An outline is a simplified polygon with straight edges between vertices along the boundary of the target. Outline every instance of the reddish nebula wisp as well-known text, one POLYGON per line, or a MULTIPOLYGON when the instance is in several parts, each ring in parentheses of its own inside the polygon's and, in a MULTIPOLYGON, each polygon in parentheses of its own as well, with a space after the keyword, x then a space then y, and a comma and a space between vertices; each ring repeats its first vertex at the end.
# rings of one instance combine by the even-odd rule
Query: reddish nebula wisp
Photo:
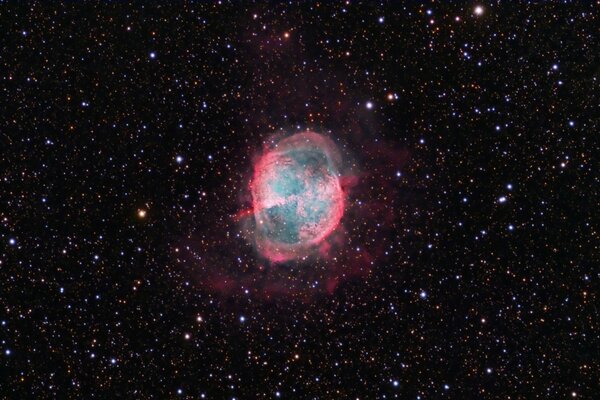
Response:
POLYGON ((340 181, 339 167, 340 159, 336 148, 331 140, 314 132, 307 131, 285 138, 264 152, 255 165, 253 178, 250 187, 252 196, 255 227, 255 243, 259 252, 272 262, 282 262, 302 258, 318 250, 328 236, 337 228, 344 213, 344 193, 340 181))

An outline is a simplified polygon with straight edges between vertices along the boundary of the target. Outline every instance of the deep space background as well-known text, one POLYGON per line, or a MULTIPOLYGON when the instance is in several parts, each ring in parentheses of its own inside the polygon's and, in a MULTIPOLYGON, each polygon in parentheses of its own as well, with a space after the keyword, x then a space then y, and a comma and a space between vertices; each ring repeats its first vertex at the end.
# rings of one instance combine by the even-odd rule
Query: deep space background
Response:
POLYGON ((600 397, 599 223, 600 29, 599 2, 346 2, 230 3, 222 2, 162 3, 1 2, 0 11, 0 397, 8 399, 44 398, 333 399, 596 399, 600 397), (335 142, 355 177, 337 240, 327 258, 289 265, 273 265, 263 261, 244 231, 247 190, 255 156, 274 135, 292 134, 308 129, 325 134, 335 142))

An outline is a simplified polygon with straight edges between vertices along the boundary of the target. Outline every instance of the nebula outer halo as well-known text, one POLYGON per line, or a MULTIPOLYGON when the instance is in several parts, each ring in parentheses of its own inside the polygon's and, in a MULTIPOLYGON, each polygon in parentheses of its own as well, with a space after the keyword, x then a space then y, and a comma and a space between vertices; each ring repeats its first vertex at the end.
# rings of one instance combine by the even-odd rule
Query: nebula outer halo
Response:
POLYGON ((296 134, 280 141, 272 149, 265 152, 256 163, 251 189, 255 222, 255 239, 258 251, 264 256, 274 262, 282 262, 303 257, 309 254, 335 230, 339 224, 344 212, 344 193, 341 186, 338 168, 340 158, 332 141, 321 135, 309 131, 296 134))

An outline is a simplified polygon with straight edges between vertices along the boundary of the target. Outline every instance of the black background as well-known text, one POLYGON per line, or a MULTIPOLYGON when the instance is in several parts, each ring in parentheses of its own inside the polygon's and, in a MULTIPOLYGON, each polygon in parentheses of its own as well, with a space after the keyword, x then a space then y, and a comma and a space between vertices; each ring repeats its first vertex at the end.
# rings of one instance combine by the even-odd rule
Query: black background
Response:
POLYGON ((481 16, 474 12, 476 4, 411 3, 407 5, 345 2, 256 4, 191 3, 163 5, 112 3, 15 3, 0 3, 0 320, 0 392, 3 398, 205 398, 372 399, 597 398, 599 381, 598 270, 598 133, 600 114, 598 3, 484 4, 481 16), (331 294, 296 276, 294 286, 265 297, 261 286, 252 286, 260 259, 246 241, 235 236, 240 227, 231 217, 248 205, 244 193, 254 155, 274 132, 295 132, 311 128, 335 139, 361 180, 349 199, 344 238, 334 268, 364 271, 342 280, 331 294), (240 268, 230 291, 218 291, 202 274, 240 268), (206 263, 183 255, 186 245, 206 263))

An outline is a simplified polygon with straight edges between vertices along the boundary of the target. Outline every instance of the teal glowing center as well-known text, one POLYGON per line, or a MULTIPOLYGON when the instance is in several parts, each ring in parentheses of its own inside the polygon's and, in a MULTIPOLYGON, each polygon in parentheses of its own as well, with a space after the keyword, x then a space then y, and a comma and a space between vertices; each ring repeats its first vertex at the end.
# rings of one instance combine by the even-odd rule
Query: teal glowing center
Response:
POLYGON ((302 134, 302 140, 295 139, 292 146, 282 146, 278 149, 265 154, 256 167, 252 192, 257 230, 264 242, 263 248, 270 255, 293 252, 296 246, 305 246, 317 243, 334 230, 338 224, 343 212, 343 197, 338 175, 326 149, 315 145, 306 134, 302 134))

